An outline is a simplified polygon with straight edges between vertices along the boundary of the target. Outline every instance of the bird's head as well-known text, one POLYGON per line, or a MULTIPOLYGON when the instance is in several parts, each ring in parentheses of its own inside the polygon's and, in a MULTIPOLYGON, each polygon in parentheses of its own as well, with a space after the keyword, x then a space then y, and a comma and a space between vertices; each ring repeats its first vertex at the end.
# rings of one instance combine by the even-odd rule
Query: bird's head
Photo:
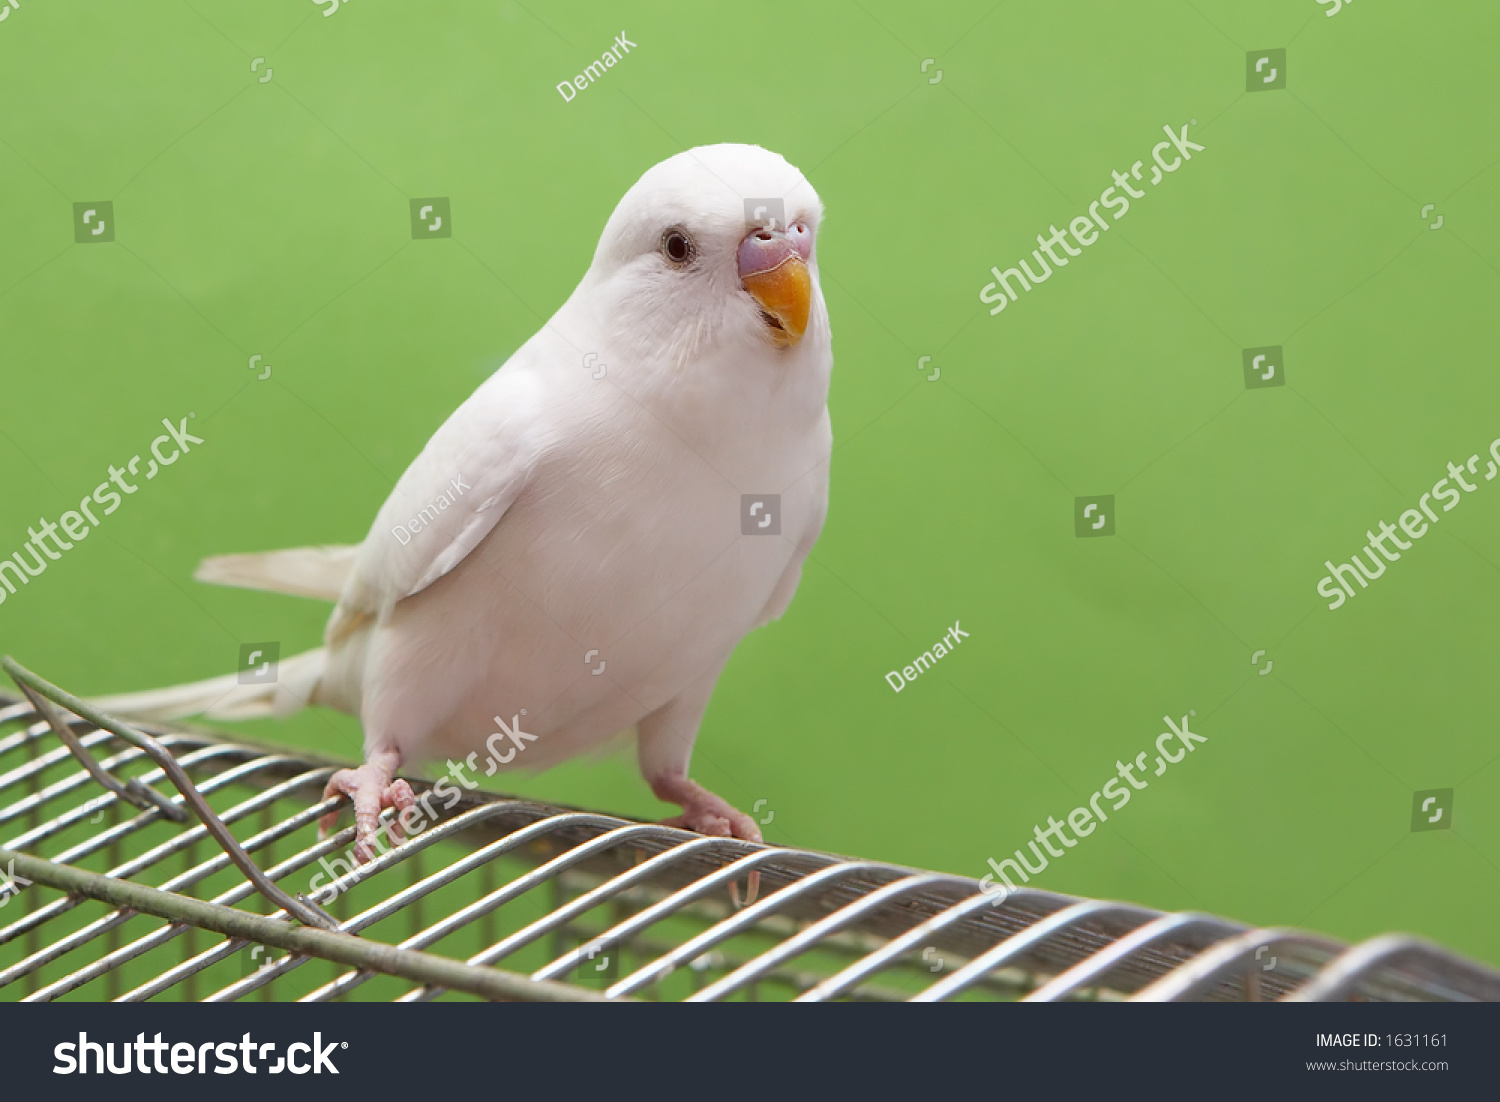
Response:
POLYGON ((822 207, 816 192, 797 169, 780 156, 755 145, 723 144, 690 149, 652 167, 622 198, 603 231, 590 274, 609 301, 610 316, 626 321, 637 342, 653 344, 677 363, 709 350, 714 341, 761 351, 780 362, 825 354, 829 347, 828 320, 818 280, 816 245, 822 207))

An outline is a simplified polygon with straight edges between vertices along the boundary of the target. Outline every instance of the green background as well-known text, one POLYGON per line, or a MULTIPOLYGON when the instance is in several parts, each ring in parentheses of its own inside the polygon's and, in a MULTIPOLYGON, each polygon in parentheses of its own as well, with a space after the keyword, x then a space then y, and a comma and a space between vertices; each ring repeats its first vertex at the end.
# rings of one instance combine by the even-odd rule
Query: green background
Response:
MULTIPOLYGON (((1497 10, 1491 3, 1355 3, 1330 18, 1315 0, 694 5, 351 1, 327 18, 313 0, 24 1, 0 27, 0 554, 18 550, 37 517, 54 519, 189 410, 205 444, 132 496, 99 530, 0 608, 0 647, 56 682, 95 695, 227 673, 242 642, 280 640, 283 656, 318 644, 326 605, 192 583, 194 564, 214 553, 355 541, 430 432, 572 291, 614 202, 653 163, 699 143, 753 141, 782 153, 808 175, 828 208, 819 260, 835 333, 831 516, 787 617, 743 642, 717 690, 694 757, 696 777, 765 820, 768 840, 977 875, 1087 796, 1190 707, 1207 742, 1037 879, 1044 888, 1326 930, 1349 940, 1404 928, 1500 963, 1500 823, 1494 627, 1500 606, 1500 489, 1483 484, 1382 578, 1335 613, 1314 590, 1325 569, 1500 432, 1492 305, 1500 282, 1500 128, 1495 127, 1497 10), (1080 258, 995 318, 977 300, 991 265, 1009 266, 1188 119, 1204 147, 1080 258), (958 620, 972 637, 899 696, 884 681, 958 620), (604 51, 622 27, 638 48, 569 104, 554 89, 604 51), (450 197, 453 237, 412 241, 409 199, 450 197), (72 203, 112 200, 116 241, 74 244, 72 203), (1241 350, 1283 345, 1288 385, 1247 390, 1241 350), (1455 788, 1452 830, 1411 831, 1413 792, 1455 788), (1247 51, 1286 48, 1286 89, 1245 93, 1247 51), (1075 497, 1115 494, 1115 535, 1077 539, 1075 497)), ((667 814, 638 779, 630 753, 502 780, 506 789, 643 817, 667 814)), ((286 744, 357 756, 358 723, 322 710, 244 729, 286 744)))

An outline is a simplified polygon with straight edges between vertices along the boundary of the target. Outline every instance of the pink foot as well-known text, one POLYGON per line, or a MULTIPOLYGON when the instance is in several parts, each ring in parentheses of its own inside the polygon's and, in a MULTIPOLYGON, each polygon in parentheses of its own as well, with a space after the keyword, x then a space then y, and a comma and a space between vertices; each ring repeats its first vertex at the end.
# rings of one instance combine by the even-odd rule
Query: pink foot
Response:
MULTIPOLYGON (((324 790, 324 799, 337 795, 349 796, 354 806, 357 839, 352 853, 359 864, 369 863, 376 854, 380 811, 393 807, 399 812, 415 805, 414 793, 407 781, 393 777, 401 757, 393 751, 371 756, 360 768, 340 770, 330 778, 324 790)), ((326 837, 336 827, 339 811, 333 811, 319 820, 320 837, 326 837)), ((397 822, 392 821, 387 829, 392 843, 399 843, 404 837, 397 822)))
MULTIPOLYGON (((659 800, 680 805, 684 814, 662 821, 662 825, 678 827, 711 836, 732 837, 759 844, 763 839, 757 823, 752 817, 738 810, 721 798, 684 776, 670 775, 650 781, 652 790, 659 800)), ((731 883, 731 895, 736 907, 751 905, 757 897, 760 879, 759 871, 751 871, 747 878, 747 890, 744 904, 740 903, 737 883, 731 883)))

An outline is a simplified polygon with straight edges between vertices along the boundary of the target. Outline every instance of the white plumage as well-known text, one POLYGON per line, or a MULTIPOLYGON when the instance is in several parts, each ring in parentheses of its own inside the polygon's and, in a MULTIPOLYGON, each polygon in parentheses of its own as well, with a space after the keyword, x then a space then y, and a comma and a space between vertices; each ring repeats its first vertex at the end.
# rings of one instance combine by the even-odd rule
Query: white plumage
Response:
POLYGON ((354 797, 366 856, 380 806, 403 805, 410 794, 392 775, 399 765, 463 757, 483 746, 499 717, 525 712, 524 730, 539 737, 512 764, 534 768, 562 762, 634 726, 642 772, 659 797, 682 804, 687 827, 759 840, 754 822, 686 779, 691 750, 714 683, 742 636, 785 611, 826 514, 831 431, 826 403, 832 362, 830 330, 813 248, 822 209, 813 187, 783 158, 753 145, 720 145, 689 150, 652 168, 625 194, 605 227, 590 268, 559 311, 446 421, 403 474, 358 548, 312 548, 210 559, 198 570, 200 580, 338 600, 321 649, 283 661, 276 685, 239 685, 234 677, 100 701, 104 708, 135 717, 281 715, 309 701, 358 714, 364 726, 367 764, 330 785, 354 797), (780 536, 742 535, 741 496, 780 494, 780 536), (783 198, 788 226, 748 228, 745 199, 783 198))

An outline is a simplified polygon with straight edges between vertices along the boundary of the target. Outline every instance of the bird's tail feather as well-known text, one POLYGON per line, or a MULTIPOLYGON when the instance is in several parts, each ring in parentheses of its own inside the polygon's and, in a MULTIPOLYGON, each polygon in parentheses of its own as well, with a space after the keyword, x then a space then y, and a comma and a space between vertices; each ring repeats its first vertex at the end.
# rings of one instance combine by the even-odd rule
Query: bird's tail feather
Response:
POLYGON ((272 681, 242 683, 241 676, 254 677, 256 669, 198 682, 153 690, 93 699, 92 703, 107 713, 126 719, 165 721, 200 715, 217 721, 287 716, 313 703, 327 663, 327 649, 317 648, 265 668, 272 681))
POLYGON ((247 588, 332 601, 337 601, 358 554, 359 545, 298 548, 258 553, 224 555, 205 559, 194 574, 195 579, 206 583, 247 588))

